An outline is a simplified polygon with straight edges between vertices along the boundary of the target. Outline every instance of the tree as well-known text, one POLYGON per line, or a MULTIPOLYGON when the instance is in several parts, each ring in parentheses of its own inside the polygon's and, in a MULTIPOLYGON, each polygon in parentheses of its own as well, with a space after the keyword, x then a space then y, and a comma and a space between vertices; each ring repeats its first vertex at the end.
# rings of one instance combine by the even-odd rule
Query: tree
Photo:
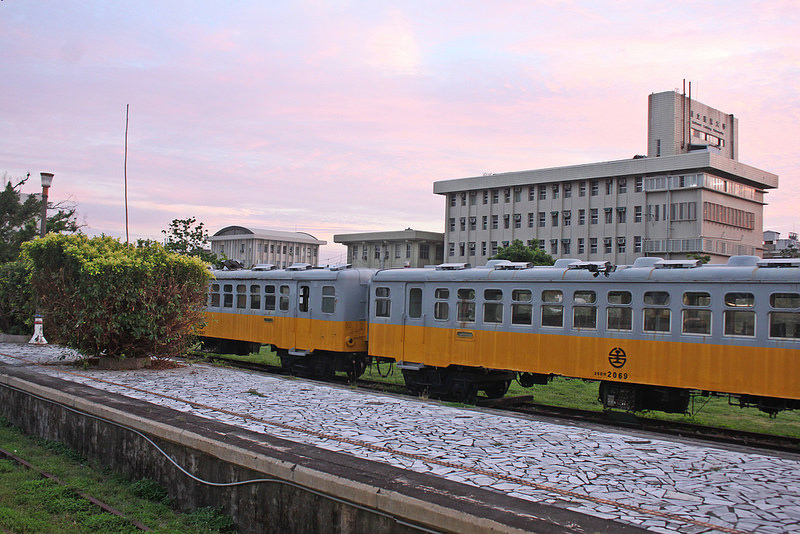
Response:
POLYGON ((686 255, 688 259, 693 259, 698 260, 702 263, 700 264, 705 264, 709 263, 711 259, 710 255, 703 255, 699 253, 691 253, 686 255))
POLYGON ((548 254, 537 246, 526 246, 520 239, 516 239, 507 247, 500 247, 496 255, 490 259, 503 259, 516 262, 529 262, 535 265, 554 265, 554 259, 548 254))
MULTIPOLYGON (((28 195, 24 198, 20 191, 21 187, 29 180, 30 174, 20 179, 15 183, 4 174, 5 187, 0 192, 0 263, 5 263, 16 260, 19 256, 21 244, 38 236, 40 232, 40 219, 42 204, 42 198, 38 195, 28 195)), ((77 223, 75 207, 60 203, 56 204, 48 203, 48 209, 56 212, 47 218, 47 233, 77 232, 82 226, 77 223)))
POLYGON ((780 256, 783 258, 795 258, 800 257, 800 250, 791 242, 789 242, 786 248, 782 249, 780 252, 780 256))
POLYGON ((161 230, 166 237, 164 248, 170 251, 181 255, 197 257, 203 262, 211 264, 218 264, 223 258, 219 258, 216 254, 206 251, 204 247, 209 240, 209 236, 202 222, 197 223, 195 216, 185 219, 173 219, 168 230, 161 230))

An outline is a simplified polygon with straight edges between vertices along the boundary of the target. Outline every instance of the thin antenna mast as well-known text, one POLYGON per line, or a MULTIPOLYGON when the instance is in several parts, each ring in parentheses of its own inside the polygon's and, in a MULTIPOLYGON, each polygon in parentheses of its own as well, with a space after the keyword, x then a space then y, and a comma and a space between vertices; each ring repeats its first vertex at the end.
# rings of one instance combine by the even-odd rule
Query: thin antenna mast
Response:
POLYGON ((129 113, 129 104, 126 104, 126 122, 125 129, 124 152, 124 185, 125 207, 125 216, 126 238, 126 245, 129 245, 129 229, 128 206, 127 181, 127 153, 128 135, 129 113))

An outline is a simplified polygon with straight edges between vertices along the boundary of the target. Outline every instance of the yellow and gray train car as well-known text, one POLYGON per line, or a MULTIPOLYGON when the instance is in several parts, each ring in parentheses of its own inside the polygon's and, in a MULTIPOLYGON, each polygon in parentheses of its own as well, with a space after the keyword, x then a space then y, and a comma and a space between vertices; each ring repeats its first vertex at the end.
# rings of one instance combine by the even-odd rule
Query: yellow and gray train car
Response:
POLYGON ((367 366, 367 306, 369 281, 375 271, 342 267, 315 269, 307 264, 296 264, 286 269, 214 271, 214 279, 210 285, 206 324, 200 335, 207 348, 217 351, 244 354, 257 351, 261 345, 270 345, 279 354, 283 366, 294 373, 325 378, 340 370, 359 377, 367 366))
POLYGON ((600 397, 605 406, 631 410, 651 409, 675 412, 686 411, 691 393, 731 393, 742 405, 754 405, 768 412, 800 407, 800 261, 765 259, 735 256, 725 265, 701 265, 696 261, 665 261, 658 258, 640 258, 631 266, 613 267, 606 263, 560 259, 551 267, 537 267, 494 260, 480 269, 452 263, 429 269, 382 270, 373 275, 370 291, 369 355, 397 360, 410 390, 469 398, 481 390, 490 396, 502 396, 515 376, 524 384, 544 383, 553 375, 600 381, 600 397))

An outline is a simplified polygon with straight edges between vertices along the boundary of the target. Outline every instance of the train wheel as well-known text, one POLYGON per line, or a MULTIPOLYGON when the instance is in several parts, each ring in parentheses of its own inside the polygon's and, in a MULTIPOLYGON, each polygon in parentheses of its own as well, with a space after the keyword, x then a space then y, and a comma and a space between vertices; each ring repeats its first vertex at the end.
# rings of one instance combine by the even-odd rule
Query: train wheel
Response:
POLYGON ((475 404, 477 396, 477 387, 473 382, 460 380, 454 380, 452 384, 450 391, 453 399, 464 404, 475 404))
POLYGON ((355 358, 352 362, 347 371, 348 380, 351 382, 355 382, 359 378, 362 376, 366 369, 367 365, 366 361, 362 358, 355 358))
POLYGON ((488 398, 493 399, 502 398, 507 392, 509 388, 511 381, 509 380, 493 383, 491 385, 484 388, 484 392, 488 398))

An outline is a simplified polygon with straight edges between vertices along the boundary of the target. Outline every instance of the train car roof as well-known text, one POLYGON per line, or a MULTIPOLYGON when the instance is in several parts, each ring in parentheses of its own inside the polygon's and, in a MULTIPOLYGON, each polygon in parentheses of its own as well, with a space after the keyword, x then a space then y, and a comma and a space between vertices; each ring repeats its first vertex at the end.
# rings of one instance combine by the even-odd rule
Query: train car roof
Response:
POLYGON ((733 256, 727 264, 702 264, 695 260, 665 260, 654 257, 638 258, 633 265, 613 266, 607 262, 589 262, 573 259, 560 259, 552 266, 532 266, 528 264, 494 260, 481 267, 471 267, 467 264, 457 264, 453 263, 418 269, 388 269, 378 271, 373 278, 374 283, 400 281, 404 282, 453 281, 504 281, 557 282, 561 281, 610 282, 749 282, 770 281, 800 284, 800 259, 788 260, 766 260, 753 256, 733 256))
POLYGON ((304 267, 277 269, 253 270, 249 269, 229 270, 212 270, 212 275, 219 280, 303 280, 307 281, 320 280, 357 279, 366 284, 376 271, 375 269, 354 269, 348 266, 335 266, 322 268, 304 267))

